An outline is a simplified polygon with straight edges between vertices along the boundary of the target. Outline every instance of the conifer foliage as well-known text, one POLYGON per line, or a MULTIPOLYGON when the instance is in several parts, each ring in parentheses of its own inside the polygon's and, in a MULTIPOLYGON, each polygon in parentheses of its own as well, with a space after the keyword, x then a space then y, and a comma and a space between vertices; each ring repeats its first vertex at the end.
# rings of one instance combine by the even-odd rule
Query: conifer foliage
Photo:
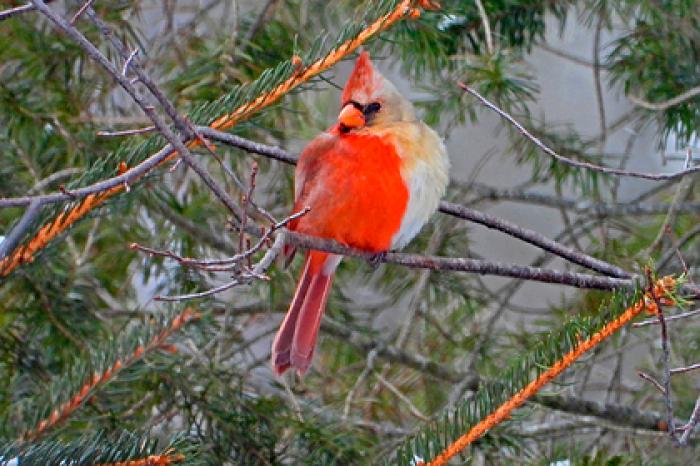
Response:
MULTIPOLYGON (((405 0, 125 1, 34 0, 0 9, 0 378, 0 465, 343 464, 556 464, 636 464, 642 460, 673 464, 698 457, 692 435, 700 419, 700 398, 693 380, 700 358, 697 328, 700 203, 697 131, 700 117, 700 11, 695 1, 405 0), (452 142, 462 128, 500 122, 493 136, 500 163, 524 174, 524 182, 508 189, 478 173, 494 159, 489 151, 471 175, 455 172, 440 212, 406 251, 375 259, 337 244, 283 232, 290 212, 295 151, 332 121, 345 64, 361 47, 420 94, 414 100, 421 116, 452 142), (314 366, 305 378, 274 378, 268 366, 270 340, 292 294, 299 264, 277 260, 285 241, 357 257, 342 262, 324 321, 314 366), (587 70, 598 132, 553 120, 536 54, 587 70), (490 208, 516 202, 563 227, 552 238, 499 216, 490 208), (502 257, 473 239, 482 226, 535 255, 530 262, 502 257), (563 50, 556 41, 571 32, 591 38, 592 50, 563 50), (661 170, 643 155, 651 153, 668 164, 661 170), (552 299, 551 288, 564 285, 558 301, 552 299)), ((468 144, 451 144, 453 163, 473 155, 468 144)))

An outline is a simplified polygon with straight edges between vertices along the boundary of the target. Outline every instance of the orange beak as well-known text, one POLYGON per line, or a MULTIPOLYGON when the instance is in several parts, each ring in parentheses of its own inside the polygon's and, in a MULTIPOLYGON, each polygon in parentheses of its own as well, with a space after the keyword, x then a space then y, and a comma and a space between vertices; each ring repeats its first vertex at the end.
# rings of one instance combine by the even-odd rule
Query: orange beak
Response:
POLYGON ((365 118, 361 110, 360 110, 354 105, 349 103, 344 106, 341 111, 338 117, 338 122, 343 126, 350 129, 355 128, 361 127, 365 125, 365 118))

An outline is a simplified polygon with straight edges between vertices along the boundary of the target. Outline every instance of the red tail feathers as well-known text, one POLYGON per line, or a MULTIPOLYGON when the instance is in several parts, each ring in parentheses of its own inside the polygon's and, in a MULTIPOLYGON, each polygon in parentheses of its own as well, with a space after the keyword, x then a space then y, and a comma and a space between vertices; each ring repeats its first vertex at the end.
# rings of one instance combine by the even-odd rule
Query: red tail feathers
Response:
POLYGON ((306 255, 304 267, 293 299, 289 309, 279 329, 272 346, 272 364, 276 374, 280 375, 291 367, 295 368, 299 374, 303 375, 311 364, 321 320, 325 307, 332 282, 335 269, 339 262, 340 257, 317 251, 308 251, 306 255))

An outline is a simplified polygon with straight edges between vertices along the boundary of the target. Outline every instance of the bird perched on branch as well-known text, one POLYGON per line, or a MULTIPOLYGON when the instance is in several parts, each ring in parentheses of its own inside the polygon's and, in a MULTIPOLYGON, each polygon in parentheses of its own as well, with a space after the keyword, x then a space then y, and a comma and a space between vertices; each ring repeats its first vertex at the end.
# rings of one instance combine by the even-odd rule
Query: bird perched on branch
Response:
MULTIPOLYGON (((368 53, 362 51, 342 93, 341 110, 336 124, 310 142, 301 154, 295 171, 295 214, 309 207, 308 213, 292 221, 288 226, 291 231, 333 240, 348 246, 377 254, 403 247, 413 239, 435 211, 448 183, 449 160, 442 140, 435 131, 416 118, 413 105, 397 91, 394 85, 374 68, 368 53)), ((301 376, 311 364, 318 332, 335 271, 342 256, 314 250, 306 252, 304 267, 289 309, 274 340, 272 350, 272 365, 279 376, 292 366, 301 376)), ((288 246, 284 253, 289 257, 294 249, 288 246)))

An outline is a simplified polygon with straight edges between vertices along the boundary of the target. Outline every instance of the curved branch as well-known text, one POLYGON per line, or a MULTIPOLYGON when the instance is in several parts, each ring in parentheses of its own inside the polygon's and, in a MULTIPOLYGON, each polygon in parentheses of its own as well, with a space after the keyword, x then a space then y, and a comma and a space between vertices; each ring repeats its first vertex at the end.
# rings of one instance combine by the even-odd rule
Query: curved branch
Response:
POLYGON ((430 256, 408 253, 396 253, 390 252, 383 255, 378 259, 374 254, 345 246, 331 240, 303 235, 292 232, 286 232, 288 242, 299 247, 366 259, 404 266, 409 268, 428 269, 439 271, 454 271, 517 278, 527 280, 558 284, 587 289, 612 290, 623 288, 634 289, 637 277, 627 279, 611 277, 607 277, 521 265, 487 261, 478 259, 430 256))
POLYGON ((649 102, 632 94, 628 95, 628 98, 631 102, 640 107, 651 110, 661 111, 680 104, 697 96, 700 95, 700 86, 697 86, 686 91, 668 100, 660 102, 649 102))
POLYGON ((488 100, 475 90, 462 83, 458 83, 458 86, 465 92, 478 99, 483 105, 497 113, 500 117, 507 121, 512 125, 523 135, 537 146, 541 150, 559 162, 577 168, 592 170, 600 173, 646 179, 656 181, 678 179, 691 174, 700 172, 700 166, 685 169, 678 172, 667 174, 659 174, 631 171, 601 166, 586 162, 582 162, 570 159, 559 154, 544 144, 543 142, 533 135, 510 115, 488 100))
POLYGON ((613 277, 624 278, 631 278, 632 274, 614 265, 585 254, 548 238, 537 232, 523 228, 515 224, 470 208, 442 200, 439 207, 439 211, 453 216, 474 222, 510 235, 577 264, 613 277))

